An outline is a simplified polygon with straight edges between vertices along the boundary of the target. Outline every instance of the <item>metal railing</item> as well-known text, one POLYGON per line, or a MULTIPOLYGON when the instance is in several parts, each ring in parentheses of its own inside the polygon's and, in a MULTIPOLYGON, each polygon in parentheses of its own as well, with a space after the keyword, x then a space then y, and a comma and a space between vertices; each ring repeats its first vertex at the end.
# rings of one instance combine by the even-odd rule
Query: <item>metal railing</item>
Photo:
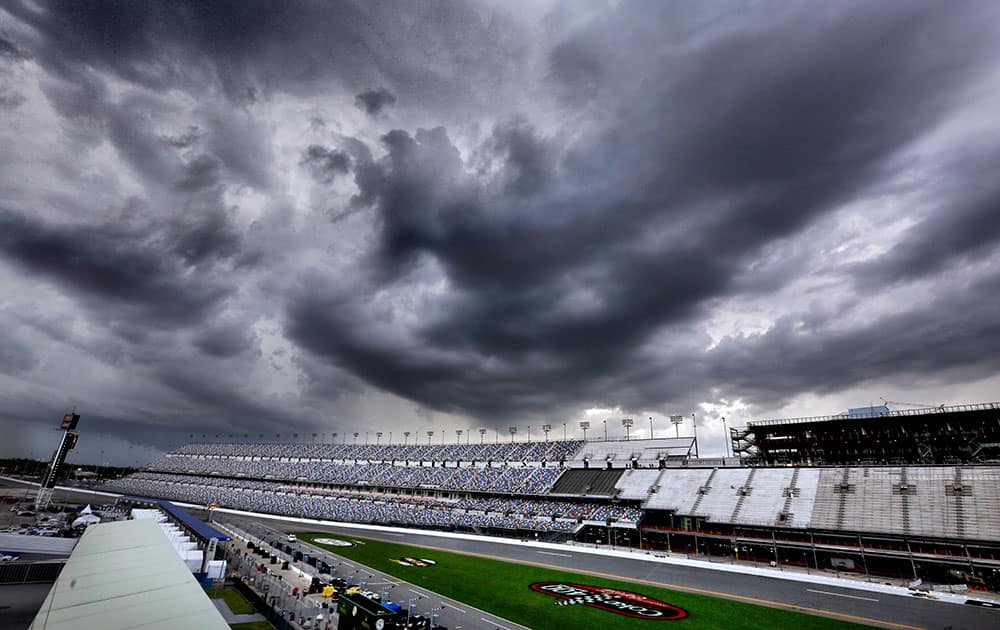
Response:
POLYGON ((752 421, 747 422, 747 428, 776 425, 830 421, 837 420, 869 420, 881 418, 902 417, 971 411, 1000 410, 1000 402, 985 403, 945 406, 903 410, 896 410, 860 417, 853 417, 845 413, 833 415, 752 421))
POLYGON ((66 560, 55 561, 17 562, 7 562, 0 564, 0 584, 54 583, 65 565, 66 560))

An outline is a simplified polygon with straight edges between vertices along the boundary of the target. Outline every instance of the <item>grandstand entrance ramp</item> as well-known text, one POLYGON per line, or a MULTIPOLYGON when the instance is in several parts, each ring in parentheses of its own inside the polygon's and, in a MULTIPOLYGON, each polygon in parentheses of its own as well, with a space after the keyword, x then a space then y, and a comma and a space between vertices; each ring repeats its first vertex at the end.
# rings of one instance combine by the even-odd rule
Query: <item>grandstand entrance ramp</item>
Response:
POLYGON ((42 605, 29 630, 78 630, 82 628, 101 628, 105 630, 132 628, 158 629, 197 628, 201 630, 228 630, 228 625, 177 553, 158 524, 151 520, 131 520, 89 526, 42 605))

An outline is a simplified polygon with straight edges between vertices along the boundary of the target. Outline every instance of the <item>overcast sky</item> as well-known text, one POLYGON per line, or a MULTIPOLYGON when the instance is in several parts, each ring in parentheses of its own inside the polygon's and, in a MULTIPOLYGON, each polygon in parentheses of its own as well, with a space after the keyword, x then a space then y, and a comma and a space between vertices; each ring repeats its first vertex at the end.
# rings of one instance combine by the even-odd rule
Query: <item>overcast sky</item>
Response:
POLYGON ((521 437, 547 423, 576 435, 582 418, 618 436, 625 414, 638 418, 633 435, 664 434, 669 414, 697 414, 703 453, 722 454, 722 415, 732 427, 753 418, 826 414, 887 399, 928 404, 992 401, 1000 397, 1000 2, 635 2, 570 1, 392 2, 43 2, 0 0, 0 429, 0 454, 49 454, 60 415, 75 405, 82 415, 79 460, 131 462, 203 434, 265 437, 378 431, 454 437, 454 430, 518 426, 521 437))

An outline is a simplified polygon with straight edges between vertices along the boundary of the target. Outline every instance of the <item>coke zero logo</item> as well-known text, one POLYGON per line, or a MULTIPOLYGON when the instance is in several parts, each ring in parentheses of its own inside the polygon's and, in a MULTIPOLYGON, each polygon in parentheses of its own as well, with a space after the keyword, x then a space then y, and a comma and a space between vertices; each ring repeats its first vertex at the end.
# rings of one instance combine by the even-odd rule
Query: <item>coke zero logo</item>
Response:
POLYGON ((647 597, 638 593, 611 588, 560 582, 539 582, 529 585, 533 591, 553 596, 559 599, 555 604, 560 606, 581 605, 597 608, 634 618, 656 620, 681 620, 689 614, 684 610, 661 601, 647 597))

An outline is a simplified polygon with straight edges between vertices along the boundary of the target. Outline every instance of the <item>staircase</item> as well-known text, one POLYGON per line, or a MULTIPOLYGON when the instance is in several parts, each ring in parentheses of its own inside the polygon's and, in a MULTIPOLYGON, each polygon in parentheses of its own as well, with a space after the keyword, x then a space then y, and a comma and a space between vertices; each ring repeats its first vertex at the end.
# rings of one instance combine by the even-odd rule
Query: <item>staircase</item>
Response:
POLYGON ((662 480, 664 475, 667 471, 666 469, 662 469, 659 473, 653 484, 650 487, 642 503, 644 507, 654 494, 660 490, 662 480))
POLYGON ((738 490, 740 494, 730 518, 731 524, 736 522, 743 504, 747 496, 751 494, 752 490, 752 484, 754 476, 757 471, 757 468, 752 468, 750 473, 745 481, 743 486, 738 490))
POLYGON ((842 478, 838 486, 834 491, 840 494, 836 515, 835 525, 836 529, 844 529, 844 524, 847 500, 853 489, 849 482, 849 468, 844 468, 842 478))
POLYGON ((907 478, 907 468, 902 466, 900 476, 900 489, 901 511, 903 529, 905 534, 909 535, 911 530, 910 507, 909 497, 911 492, 907 478))
POLYGON ((801 492, 797 485, 797 483, 800 472, 800 468, 795 468, 792 475, 789 486, 785 490, 786 494, 781 513, 785 516, 783 520, 779 517, 777 524, 786 526, 790 525, 794 516, 791 512, 791 504, 794 498, 798 496, 801 492))
POLYGON ((698 515, 697 511, 705 495, 710 491, 713 480, 718 470, 717 468, 713 468, 713 469, 705 483, 705 484, 698 489, 698 497, 692 506, 691 511, 692 515, 698 515))
POLYGON ((962 467, 956 466, 952 491, 955 499, 955 504, 954 509, 956 520, 956 533, 959 538, 965 538, 966 534, 965 530, 966 520, 964 513, 963 497, 965 494, 962 479, 962 467))

